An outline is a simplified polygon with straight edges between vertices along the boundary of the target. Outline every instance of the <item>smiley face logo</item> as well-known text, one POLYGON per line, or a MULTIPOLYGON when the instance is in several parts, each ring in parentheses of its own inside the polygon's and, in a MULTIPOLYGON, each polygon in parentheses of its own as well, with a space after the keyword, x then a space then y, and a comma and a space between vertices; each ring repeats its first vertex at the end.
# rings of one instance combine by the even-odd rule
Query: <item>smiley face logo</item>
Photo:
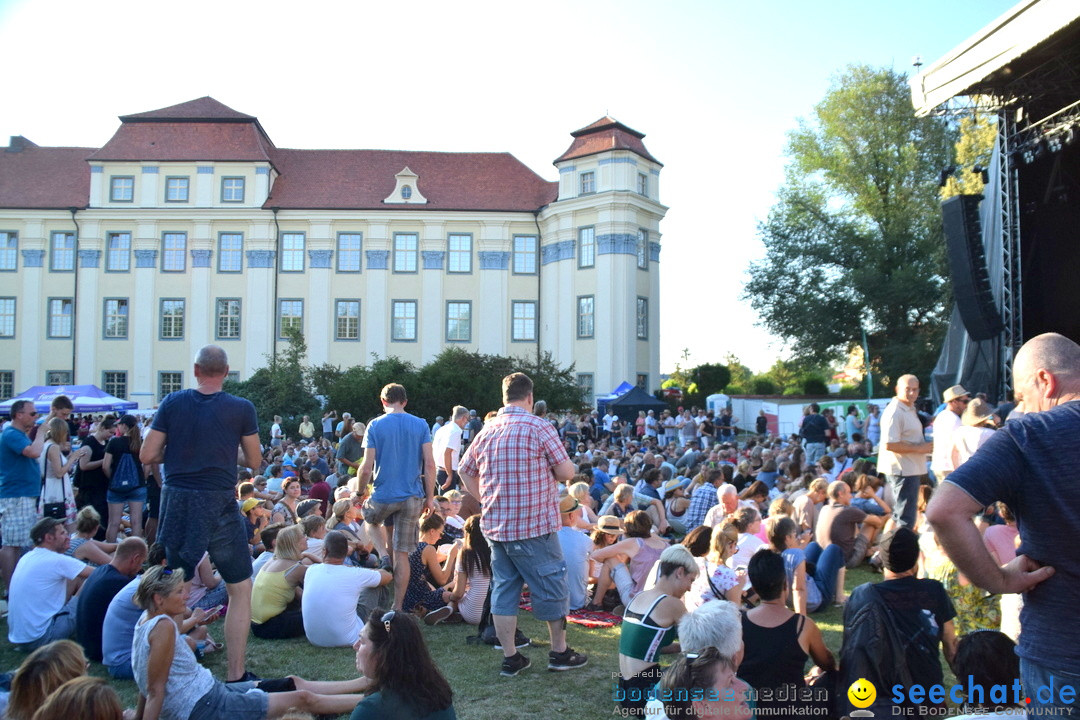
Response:
POLYGON ((872 704, 876 698, 876 689, 874 685, 864 678, 860 678, 850 686, 847 693, 849 701, 857 708, 866 708, 872 704))

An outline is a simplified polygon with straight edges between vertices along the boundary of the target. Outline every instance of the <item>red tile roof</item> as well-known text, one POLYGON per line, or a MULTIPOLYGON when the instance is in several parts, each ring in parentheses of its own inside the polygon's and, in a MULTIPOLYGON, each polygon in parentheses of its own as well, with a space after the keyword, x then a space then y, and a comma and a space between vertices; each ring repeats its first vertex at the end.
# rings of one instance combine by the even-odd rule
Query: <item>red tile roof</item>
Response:
POLYGON ((273 145, 254 121, 237 122, 195 121, 174 121, 124 122, 106 145, 89 157, 91 161, 244 161, 269 162, 273 145))
POLYGON ((506 211, 534 211, 557 199, 558 183, 546 181, 509 153, 452 153, 375 150, 279 150, 274 151, 273 160, 280 173, 264 206, 303 209, 396 209, 506 211), (395 176, 407 166, 418 176, 417 189, 428 200, 427 204, 386 204, 382 201, 392 194, 396 186, 395 176))
POLYGON ((85 208, 88 203, 90 179, 90 169, 85 159, 95 148, 75 148, 39 147, 31 143, 15 142, 11 147, 0 150, 0 208, 40 209, 66 209, 70 207, 85 208), (21 147, 20 151, 12 152, 16 147, 21 147))
POLYGON ((649 153, 642 141, 645 135, 609 117, 606 116, 591 124, 570 134, 575 138, 567 150, 553 162, 555 163, 613 150, 628 150, 662 166, 660 162, 649 153))
POLYGON ((236 111, 208 96, 160 109, 120 117, 121 122, 142 122, 188 120, 230 122, 246 122, 255 121, 256 117, 236 111))

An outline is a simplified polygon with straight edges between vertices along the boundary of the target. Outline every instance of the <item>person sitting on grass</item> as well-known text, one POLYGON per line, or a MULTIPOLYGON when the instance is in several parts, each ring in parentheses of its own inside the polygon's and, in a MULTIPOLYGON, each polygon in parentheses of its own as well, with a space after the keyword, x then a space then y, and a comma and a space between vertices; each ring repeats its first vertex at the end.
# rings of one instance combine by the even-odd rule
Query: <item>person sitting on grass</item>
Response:
MULTIPOLYGON (((802 550, 796 522, 787 516, 770 517, 767 526, 771 549, 783 557, 788 582, 790 605, 798 614, 805 615, 828 607, 834 596, 839 571, 843 564, 842 551, 834 544, 823 550, 813 544, 814 552, 802 550), (812 576, 808 568, 811 564, 815 567, 812 576)), ((802 538, 808 536, 804 531, 802 538)))
POLYGON ((636 510, 631 512, 624 518, 624 533, 625 539, 592 553, 592 559, 604 564, 594 597, 602 597, 612 583, 618 590, 621 602, 625 607, 643 589, 650 569, 670 543, 652 534, 653 522, 645 511, 636 510))
POLYGON ((623 532, 623 524, 620 518, 609 515, 602 515, 597 518, 596 529, 589 535, 593 545, 589 555, 589 573, 588 584, 594 587, 591 601, 583 609, 590 612, 598 612, 614 607, 620 602, 616 599, 607 600, 608 590, 612 589, 616 597, 618 592, 611 588, 609 568, 595 558, 596 552, 618 542, 623 532), (601 589, 601 578, 605 579, 601 589))
POLYGON ((454 584, 451 593, 451 600, 466 623, 478 626, 482 617, 483 608, 491 581, 491 557, 490 548, 481 531, 479 514, 470 517, 465 521, 464 530, 463 545, 455 566, 454 584))
POLYGON ((444 563, 440 563, 435 543, 441 538, 445 522, 442 517, 436 513, 430 513, 421 518, 419 528, 420 540, 415 550, 408 555, 410 570, 409 581, 402 606, 404 612, 412 612, 422 607, 426 624, 436 624, 447 618, 453 611, 448 602, 450 594, 442 589, 451 579, 453 570, 462 541, 456 541, 451 548, 444 563), (431 585, 428 581, 428 577, 433 581, 431 585))
POLYGON ((324 556, 323 547, 324 538, 327 532, 326 521, 320 516, 313 514, 309 514, 301 520, 300 524, 304 529, 304 533, 307 539, 307 549, 304 554, 304 558, 314 563, 322 562, 324 556))
POLYGON ((84 676, 67 681, 47 697, 45 701, 33 715, 33 720, 70 720, 75 717, 81 720, 124 720, 124 710, 119 697, 114 689, 103 678, 84 676))
POLYGON ((87 505, 78 511, 75 522, 75 534, 71 535, 69 549, 64 553, 81 560, 91 567, 98 567, 109 563, 117 547, 117 543, 108 543, 94 539, 101 527, 101 516, 93 506, 87 505))
POLYGON ((388 571, 346 566, 345 561, 349 548, 348 538, 338 530, 327 533, 323 544, 324 560, 308 569, 305 576, 302 610, 305 633, 310 644, 321 647, 351 647, 359 636, 364 619, 357 615, 357 603, 364 589, 388 585, 394 578, 388 571))
POLYGON ((251 608, 252 616, 252 631, 256 637, 264 639, 280 639, 303 636, 304 632, 301 606, 302 584, 308 565, 302 562, 302 556, 308 545, 301 525, 290 525, 279 532, 275 543, 274 556, 256 576, 252 592, 251 608))
POLYGON ((70 679, 86 675, 87 661, 80 646, 71 640, 59 640, 41 646, 29 654, 16 671, 11 681, 11 690, 4 716, 5 720, 31 720, 35 712, 50 694, 70 679))
POLYGON ((714 600, 726 600, 737 605, 741 603, 742 596, 746 586, 745 568, 733 569, 728 562, 738 549, 739 531, 733 522, 725 522, 712 529, 709 554, 705 557, 704 568, 708 584, 702 591, 700 602, 704 603, 714 600))
POLYGON ((654 686, 660 678, 659 654, 679 652, 679 645, 675 642, 676 624, 687 611, 682 599, 698 575, 698 566, 690 552, 683 545, 675 545, 665 549, 659 557, 660 575, 654 587, 637 594, 626 608, 620 632, 619 653, 620 678, 619 682, 620 706, 624 713, 640 714, 649 698, 648 690, 654 686))
POLYGON ((688 652, 680 655, 664 674, 660 687, 663 707, 667 718, 673 719, 711 717, 719 717, 748 720, 753 717, 753 711, 749 708, 746 698, 749 686, 736 676, 736 666, 731 659, 723 657, 715 647, 709 646, 698 652, 688 652))
POLYGON ((198 664, 190 647, 183 641, 172 617, 184 612, 186 591, 183 570, 157 566, 149 569, 142 578, 134 597, 136 603, 145 610, 136 628, 132 648, 132 661, 136 682, 140 693, 136 717, 142 720, 192 720, 206 718, 277 718, 292 709, 335 715, 349 712, 363 698, 360 694, 368 684, 366 678, 337 682, 313 682, 290 676, 286 679, 223 683, 214 679, 209 670, 198 664), (296 689, 280 692, 267 692, 271 687, 296 689))
POLYGON ((1011 689, 1017 677, 1021 677, 1019 657, 1015 653, 1016 643, 1003 632, 989 630, 971 633, 960 638, 953 664, 957 685, 961 686, 966 694, 965 701, 961 707, 963 711, 977 713, 952 716, 954 720, 967 720, 1024 715, 1025 703, 1013 704, 1008 701, 1014 698, 1011 689), (1000 699, 991 698, 991 688, 1002 685, 1010 690, 1000 699), (989 709, 988 713, 984 714, 977 711, 975 707, 989 709))
POLYGON ((387 718, 399 718, 403 720, 456 720, 452 691, 449 684, 430 656, 424 637, 415 618, 408 613, 376 609, 368 619, 354 647, 356 651, 356 668, 369 683, 366 696, 352 711, 350 720, 383 720, 387 718))

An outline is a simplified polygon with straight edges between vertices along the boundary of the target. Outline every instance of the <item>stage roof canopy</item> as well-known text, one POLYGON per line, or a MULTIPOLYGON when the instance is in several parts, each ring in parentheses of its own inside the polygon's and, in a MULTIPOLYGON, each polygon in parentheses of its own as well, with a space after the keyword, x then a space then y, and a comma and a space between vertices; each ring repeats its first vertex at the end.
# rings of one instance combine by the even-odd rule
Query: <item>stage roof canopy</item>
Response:
POLYGON ((1008 85, 1047 60, 1058 40, 1080 36, 1080 4, 1075 0, 1025 0, 1018 4, 910 80, 916 115, 924 116, 955 96, 995 95, 1008 85))

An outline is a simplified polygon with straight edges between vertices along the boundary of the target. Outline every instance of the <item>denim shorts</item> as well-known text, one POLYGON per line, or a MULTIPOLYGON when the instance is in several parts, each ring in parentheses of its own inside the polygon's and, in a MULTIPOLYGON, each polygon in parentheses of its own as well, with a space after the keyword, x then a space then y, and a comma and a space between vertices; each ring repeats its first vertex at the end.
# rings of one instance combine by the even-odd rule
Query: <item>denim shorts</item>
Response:
POLYGON ((534 617, 543 621, 552 621, 564 618, 569 611, 569 589, 567 579, 567 568, 556 532, 537 537, 505 542, 489 540, 492 551, 491 563, 492 579, 491 612, 496 615, 517 615, 523 583, 529 586, 534 617))
POLYGON ((144 485, 125 491, 116 491, 108 489, 106 495, 106 500, 108 504, 140 503, 145 503, 147 498, 147 487, 144 485))
POLYGON ((266 692, 256 689, 248 689, 245 684, 225 684, 217 681, 213 688, 197 701, 189 716, 189 720, 216 720, 220 718, 227 718, 238 720, 261 720, 267 716, 269 705, 269 698, 266 692))
POLYGON ((162 490, 161 517, 157 538, 164 546, 170 567, 183 569, 187 579, 191 579, 203 553, 207 551, 225 583, 237 583, 252 578, 252 560, 246 534, 245 521, 238 508, 234 492, 227 490, 196 490, 170 487, 166 485, 162 490))

